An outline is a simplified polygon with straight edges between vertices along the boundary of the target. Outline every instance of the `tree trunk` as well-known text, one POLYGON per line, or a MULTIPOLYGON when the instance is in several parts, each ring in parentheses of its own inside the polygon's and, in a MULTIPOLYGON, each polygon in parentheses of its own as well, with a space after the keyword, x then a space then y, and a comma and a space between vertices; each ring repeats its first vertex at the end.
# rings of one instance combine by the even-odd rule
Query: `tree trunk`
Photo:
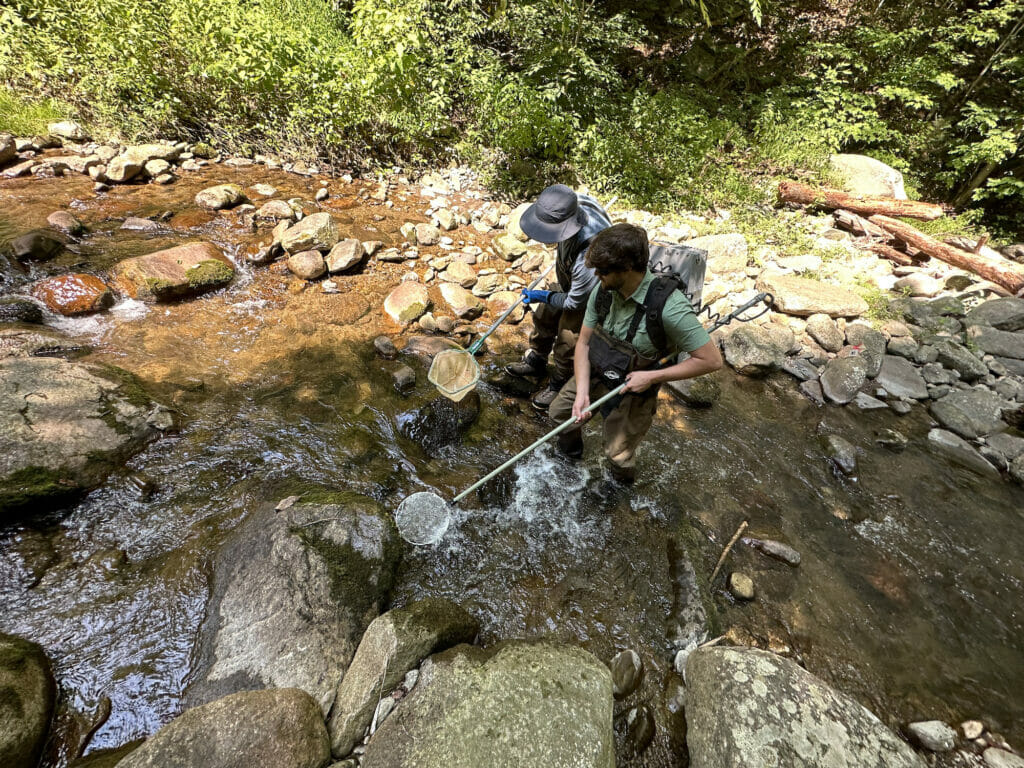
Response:
POLYGON ((878 214, 915 218, 930 221, 944 216, 943 208, 939 205, 919 201, 901 200, 885 196, 854 196, 839 190, 828 188, 817 188, 797 182, 787 181, 779 184, 779 197, 782 202, 792 202, 809 205, 819 205, 826 208, 837 209, 846 209, 855 213, 867 216, 878 214))
POLYGON ((924 253, 951 265, 974 273, 1004 288, 1014 294, 1024 290, 1024 268, 1003 259, 995 259, 966 252, 936 240, 909 225, 883 215, 872 215, 870 221, 895 235, 898 239, 915 247, 924 253))
POLYGON ((998 260, 1004 258, 1003 254, 989 247, 983 242, 979 242, 966 237, 956 236, 948 236, 943 239, 946 243, 971 254, 978 254, 987 258, 998 260))

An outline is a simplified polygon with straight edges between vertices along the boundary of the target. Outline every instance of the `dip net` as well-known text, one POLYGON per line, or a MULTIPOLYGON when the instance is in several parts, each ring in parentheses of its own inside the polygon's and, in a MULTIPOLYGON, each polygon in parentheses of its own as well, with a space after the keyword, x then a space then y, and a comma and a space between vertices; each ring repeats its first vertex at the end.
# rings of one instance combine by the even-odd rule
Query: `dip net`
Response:
POLYGON ((428 379, 438 390, 444 396, 456 402, 461 401, 475 386, 479 380, 480 370, 473 354, 466 350, 460 349, 448 349, 437 354, 434 358, 428 373, 428 379))
POLYGON ((451 517, 449 506, 444 499, 432 492, 416 492, 402 501, 395 513, 395 521, 400 534, 406 541, 414 545, 429 545, 437 543, 444 535, 450 525, 451 517))

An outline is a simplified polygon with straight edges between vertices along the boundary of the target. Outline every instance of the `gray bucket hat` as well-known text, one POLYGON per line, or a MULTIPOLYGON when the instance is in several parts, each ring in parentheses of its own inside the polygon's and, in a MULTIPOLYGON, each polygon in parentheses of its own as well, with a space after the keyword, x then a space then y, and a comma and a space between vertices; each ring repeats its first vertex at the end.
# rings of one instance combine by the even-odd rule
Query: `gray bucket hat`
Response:
POLYGON ((523 212, 520 221, 520 227, 527 236, 539 242, 548 244, 561 242, 575 235, 587 222, 587 214, 580 205, 576 193, 564 184, 556 184, 548 187, 541 192, 536 202, 523 212))

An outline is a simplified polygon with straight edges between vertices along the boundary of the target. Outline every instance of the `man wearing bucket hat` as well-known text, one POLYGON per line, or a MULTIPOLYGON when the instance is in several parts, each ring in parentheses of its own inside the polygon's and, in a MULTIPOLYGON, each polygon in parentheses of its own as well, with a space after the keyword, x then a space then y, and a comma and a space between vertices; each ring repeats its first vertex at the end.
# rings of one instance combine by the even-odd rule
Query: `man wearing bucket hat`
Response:
POLYGON ((531 239, 547 244, 557 244, 555 269, 557 285, 549 285, 547 290, 523 290, 524 300, 533 307, 533 329, 529 338, 529 348, 522 360, 506 367, 506 372, 519 377, 541 379, 546 372, 548 355, 553 352, 553 369, 548 385, 534 396, 532 402, 539 410, 546 410, 564 384, 573 376, 573 351, 585 314, 588 296, 599 281, 593 270, 585 264, 585 255, 591 241, 598 233, 612 225, 607 213, 594 197, 576 192, 563 184, 555 184, 542 191, 537 200, 521 215, 520 228, 531 239))

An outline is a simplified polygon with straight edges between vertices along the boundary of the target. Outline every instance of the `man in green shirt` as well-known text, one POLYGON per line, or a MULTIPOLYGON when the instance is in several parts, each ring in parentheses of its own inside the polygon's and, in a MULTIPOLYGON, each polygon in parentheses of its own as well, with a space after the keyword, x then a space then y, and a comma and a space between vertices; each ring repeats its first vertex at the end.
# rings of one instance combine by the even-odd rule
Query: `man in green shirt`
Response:
POLYGON ((574 351, 574 375, 562 388, 548 410, 551 417, 560 423, 572 415, 581 425, 559 434, 559 448, 569 456, 582 457, 582 424, 592 415, 584 412, 592 401, 625 382, 626 394, 602 408, 604 449, 613 477, 629 483, 635 478, 635 451, 652 424, 657 404, 657 391, 661 383, 690 378, 712 372, 722 367, 721 353, 700 324, 689 301, 672 279, 655 275, 648 269, 649 247, 646 231, 630 224, 617 224, 599 233, 592 241, 585 260, 600 279, 600 287, 591 293, 578 342, 574 351), (688 353, 686 359, 663 368, 657 364, 660 358, 688 353))

